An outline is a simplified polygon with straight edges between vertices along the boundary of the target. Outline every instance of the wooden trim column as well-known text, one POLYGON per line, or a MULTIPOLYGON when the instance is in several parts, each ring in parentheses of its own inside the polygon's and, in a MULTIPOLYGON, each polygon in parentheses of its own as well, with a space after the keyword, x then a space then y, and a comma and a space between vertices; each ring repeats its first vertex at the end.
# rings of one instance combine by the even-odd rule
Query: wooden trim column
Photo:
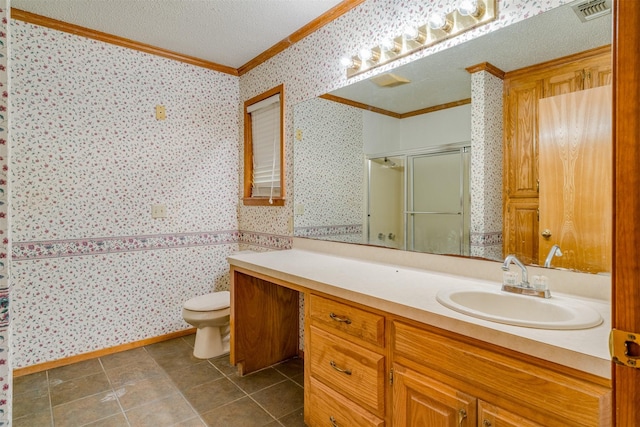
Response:
MULTIPOLYGON (((614 328, 632 332, 640 332, 640 116, 640 24, 640 11, 637 0, 617 0, 614 6, 613 68, 614 76, 613 106, 614 116, 613 152, 614 170, 614 204, 612 298, 612 324, 614 328)), ((640 369, 613 365, 615 425, 622 427, 640 425, 640 412, 637 407, 640 397, 640 369)))

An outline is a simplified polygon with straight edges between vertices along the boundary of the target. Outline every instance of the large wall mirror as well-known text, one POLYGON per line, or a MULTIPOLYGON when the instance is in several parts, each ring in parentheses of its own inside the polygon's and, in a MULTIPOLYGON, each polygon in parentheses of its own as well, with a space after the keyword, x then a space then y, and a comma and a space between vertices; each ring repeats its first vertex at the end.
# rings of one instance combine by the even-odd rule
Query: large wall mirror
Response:
POLYGON ((365 80, 294 106, 294 236, 384 246, 405 250, 479 257, 501 261, 505 252, 516 253, 524 262, 596 273, 609 272, 610 231, 601 219, 610 221, 610 174, 610 141, 605 144, 604 154, 583 143, 584 135, 565 135, 572 129, 603 120, 610 130, 610 92, 590 90, 611 85, 611 13, 582 21, 571 5, 564 5, 365 80), (597 214, 591 214, 595 205, 609 206, 597 214), (581 177, 568 176, 566 168, 570 168, 581 177), (550 211, 558 211, 560 219, 551 218, 550 211), (593 246, 605 247, 604 251, 588 249, 593 246), (602 100, 603 108, 592 107, 602 100), (557 118, 567 116, 566 123, 557 118))

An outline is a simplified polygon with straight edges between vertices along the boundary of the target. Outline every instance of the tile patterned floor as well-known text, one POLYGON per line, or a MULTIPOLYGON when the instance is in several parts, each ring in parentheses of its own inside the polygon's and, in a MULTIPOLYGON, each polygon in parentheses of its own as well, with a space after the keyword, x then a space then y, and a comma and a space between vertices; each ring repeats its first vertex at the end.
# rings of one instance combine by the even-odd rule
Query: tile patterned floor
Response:
POLYGON ((194 335, 175 339, 14 379, 13 427, 76 427, 83 426, 136 427, 140 426, 159 427, 179 426, 184 427, 247 427, 251 426, 286 427, 304 426, 303 417, 303 364, 301 359, 293 359, 240 378, 229 362, 228 355, 208 360, 197 359, 192 356, 194 335))

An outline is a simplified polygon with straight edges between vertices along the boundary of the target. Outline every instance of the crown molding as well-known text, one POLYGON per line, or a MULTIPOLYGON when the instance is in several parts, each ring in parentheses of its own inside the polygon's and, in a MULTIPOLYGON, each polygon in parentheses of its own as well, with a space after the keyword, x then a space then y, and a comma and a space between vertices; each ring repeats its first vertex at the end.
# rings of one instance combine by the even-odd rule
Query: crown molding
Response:
POLYGON ((328 24, 362 3, 367 0, 345 0, 340 3, 325 13, 290 35, 245 64, 238 68, 238 73, 240 76, 246 73, 275 56, 294 44, 316 31, 320 28, 328 24))
POLYGON ((11 9, 11 18, 60 31, 124 47, 205 68, 236 76, 244 74, 275 56, 294 44, 351 10, 366 0, 345 0, 334 7, 251 60, 237 69, 232 67, 219 64, 139 42, 44 16, 14 8, 11 9))
POLYGON ((237 76, 239 72, 234 68, 193 57, 124 38, 51 18, 18 9, 11 8, 11 18, 23 21, 29 23, 96 40, 132 49, 201 67, 237 76))
POLYGON ((464 99, 443 104, 433 106, 417 110, 404 113, 398 113, 348 99, 329 94, 319 95, 320 98, 347 105, 369 111, 392 117, 398 119, 403 119, 429 113, 459 106, 466 105, 471 103, 471 98, 464 99))

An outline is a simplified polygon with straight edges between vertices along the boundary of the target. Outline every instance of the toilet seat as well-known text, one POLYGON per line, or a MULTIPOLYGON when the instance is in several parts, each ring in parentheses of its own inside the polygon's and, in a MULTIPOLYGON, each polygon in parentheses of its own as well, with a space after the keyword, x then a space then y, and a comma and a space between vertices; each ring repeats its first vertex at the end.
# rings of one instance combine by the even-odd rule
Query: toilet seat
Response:
POLYGON ((220 310, 225 309, 230 307, 230 293, 227 291, 220 291, 194 297, 184 302, 183 307, 188 310, 202 312, 220 310))

